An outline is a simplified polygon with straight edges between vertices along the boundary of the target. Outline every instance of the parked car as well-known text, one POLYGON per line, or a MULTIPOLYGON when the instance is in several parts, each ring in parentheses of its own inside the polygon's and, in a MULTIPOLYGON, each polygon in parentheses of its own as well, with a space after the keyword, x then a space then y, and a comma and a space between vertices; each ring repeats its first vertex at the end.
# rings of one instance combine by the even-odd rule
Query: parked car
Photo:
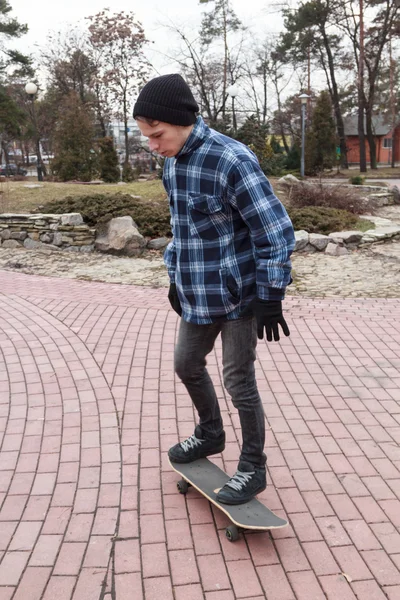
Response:
POLYGON ((20 166, 12 163, 8 164, 2 164, 0 168, 0 175, 2 176, 6 176, 21 175, 23 176, 27 175, 27 170, 20 166))

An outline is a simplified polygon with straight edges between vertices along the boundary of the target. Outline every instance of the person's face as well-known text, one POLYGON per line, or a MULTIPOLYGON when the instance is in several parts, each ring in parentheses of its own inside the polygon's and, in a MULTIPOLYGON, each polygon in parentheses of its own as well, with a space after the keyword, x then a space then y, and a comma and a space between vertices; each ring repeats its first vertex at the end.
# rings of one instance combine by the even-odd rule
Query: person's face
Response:
POLYGON ((150 150, 157 153, 162 156, 170 158, 177 155, 185 143, 193 127, 194 126, 184 127, 157 121, 154 121, 151 125, 141 120, 136 120, 142 135, 148 138, 150 150))

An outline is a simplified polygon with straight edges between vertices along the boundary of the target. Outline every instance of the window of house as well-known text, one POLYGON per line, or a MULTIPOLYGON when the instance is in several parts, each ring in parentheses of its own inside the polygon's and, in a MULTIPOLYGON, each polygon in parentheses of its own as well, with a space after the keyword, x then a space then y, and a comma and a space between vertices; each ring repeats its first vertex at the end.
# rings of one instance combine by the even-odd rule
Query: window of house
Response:
POLYGON ((383 141, 383 147, 386 148, 391 148, 392 146, 392 139, 390 138, 384 138, 383 141))

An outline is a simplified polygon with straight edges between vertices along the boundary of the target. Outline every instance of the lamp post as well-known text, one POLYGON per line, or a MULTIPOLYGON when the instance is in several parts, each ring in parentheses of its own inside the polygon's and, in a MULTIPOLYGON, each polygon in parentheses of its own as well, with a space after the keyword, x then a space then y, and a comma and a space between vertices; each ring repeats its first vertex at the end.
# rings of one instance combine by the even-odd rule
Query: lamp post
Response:
POLYGON ((303 178, 305 174, 305 118, 306 106, 307 102, 310 96, 304 93, 299 96, 301 102, 302 122, 302 126, 301 149, 301 166, 300 173, 303 178))
POLYGON ((32 104, 32 117, 34 128, 35 141, 37 161, 37 173, 38 181, 43 181, 43 169, 40 148, 40 138, 38 130, 36 114, 35 105, 35 96, 38 90, 36 84, 32 82, 28 82, 25 87, 25 91, 30 97, 32 104))
POLYGON ((229 87, 228 86, 227 92, 232 99, 232 113, 233 127, 235 134, 237 130, 236 114, 235 111, 235 99, 239 94, 239 88, 235 85, 234 84, 229 87))

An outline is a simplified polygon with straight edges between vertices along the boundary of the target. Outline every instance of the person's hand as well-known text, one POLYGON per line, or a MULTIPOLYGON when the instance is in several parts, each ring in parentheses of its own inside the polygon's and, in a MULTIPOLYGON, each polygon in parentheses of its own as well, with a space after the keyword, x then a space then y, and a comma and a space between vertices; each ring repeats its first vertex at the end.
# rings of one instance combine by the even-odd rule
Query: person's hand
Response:
POLYGON ((240 316, 247 316, 251 314, 255 316, 257 324, 257 334, 259 339, 263 339, 264 331, 265 330, 267 339, 270 342, 273 338, 275 342, 280 340, 279 329, 280 325, 285 336, 290 336, 290 331, 282 313, 282 302, 272 300, 270 301, 254 298, 240 316))
POLYGON ((169 301, 174 311, 180 316, 182 315, 182 310, 175 284, 171 283, 170 286, 168 296, 169 301))

